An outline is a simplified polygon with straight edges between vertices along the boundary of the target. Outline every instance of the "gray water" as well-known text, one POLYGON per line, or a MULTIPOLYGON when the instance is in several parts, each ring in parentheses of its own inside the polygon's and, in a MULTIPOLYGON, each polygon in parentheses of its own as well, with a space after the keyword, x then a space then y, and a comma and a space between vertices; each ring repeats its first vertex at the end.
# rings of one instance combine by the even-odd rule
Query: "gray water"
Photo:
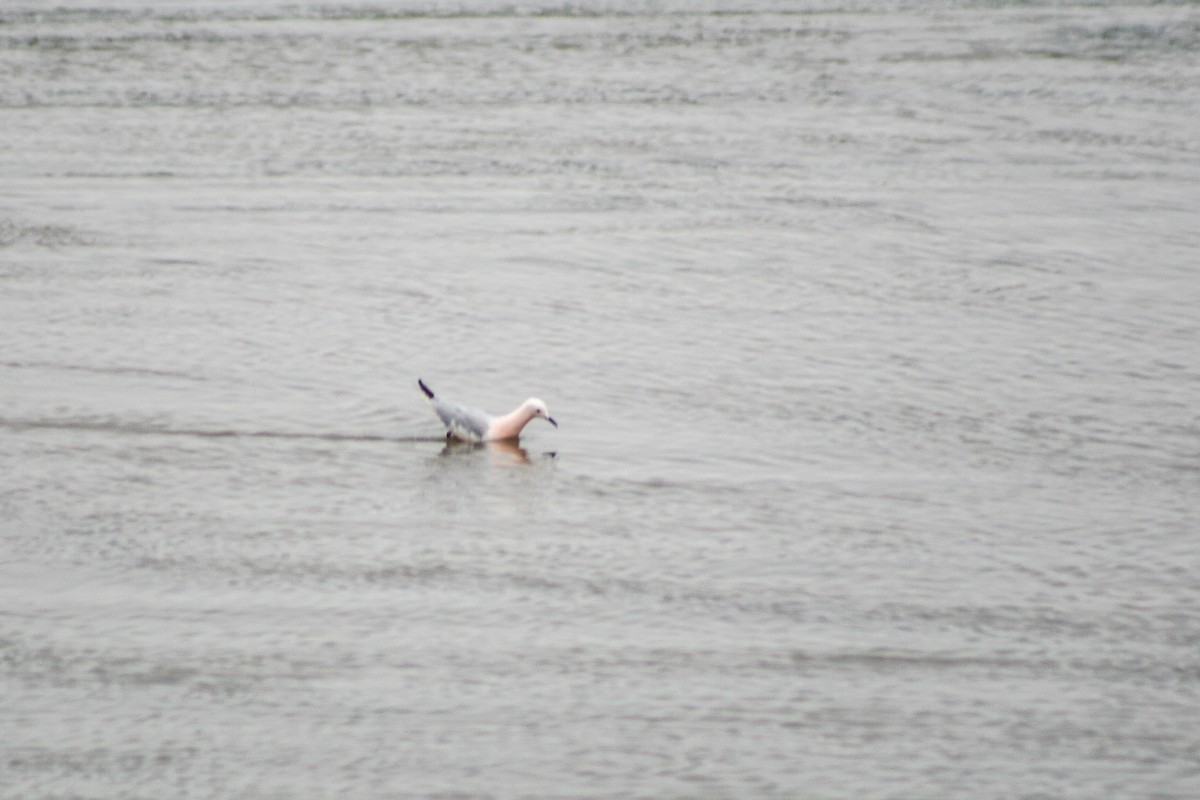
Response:
POLYGON ((1200 790, 1200 13, 1191 4, 659 3, 163 3, 117 0, 41 4, 19 0, 0 9, 0 796, 7 798, 864 798, 1195 798, 1200 790), (561 426, 533 422, 517 446, 449 447, 415 383, 419 376, 445 396, 499 413, 539 395, 561 426))

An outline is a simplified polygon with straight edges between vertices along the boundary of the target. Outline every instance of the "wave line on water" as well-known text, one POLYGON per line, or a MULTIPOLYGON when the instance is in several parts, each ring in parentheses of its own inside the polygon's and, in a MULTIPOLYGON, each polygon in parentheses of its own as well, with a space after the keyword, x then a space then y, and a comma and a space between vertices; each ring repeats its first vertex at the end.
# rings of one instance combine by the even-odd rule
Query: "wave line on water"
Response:
POLYGON ((18 420, 0 419, 0 428, 17 431, 36 430, 80 431, 142 436, 175 436, 217 439, 257 438, 262 439, 405 443, 444 443, 444 436, 389 436, 378 434, 315 433, 294 431, 180 428, 173 428, 112 422, 74 421, 70 420, 18 420))

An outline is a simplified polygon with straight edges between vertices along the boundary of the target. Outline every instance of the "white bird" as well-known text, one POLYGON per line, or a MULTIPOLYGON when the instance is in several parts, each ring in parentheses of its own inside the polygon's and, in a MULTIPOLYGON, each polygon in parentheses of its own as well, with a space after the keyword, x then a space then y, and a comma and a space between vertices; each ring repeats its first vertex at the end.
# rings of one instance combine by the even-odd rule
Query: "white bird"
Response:
POLYGON ((418 384, 447 430, 447 437, 470 442, 516 440, 526 424, 536 417, 544 418, 557 428, 558 424, 550 415, 544 402, 536 398, 530 398, 512 412, 499 416, 494 416, 482 411, 446 401, 437 396, 420 378, 418 384))

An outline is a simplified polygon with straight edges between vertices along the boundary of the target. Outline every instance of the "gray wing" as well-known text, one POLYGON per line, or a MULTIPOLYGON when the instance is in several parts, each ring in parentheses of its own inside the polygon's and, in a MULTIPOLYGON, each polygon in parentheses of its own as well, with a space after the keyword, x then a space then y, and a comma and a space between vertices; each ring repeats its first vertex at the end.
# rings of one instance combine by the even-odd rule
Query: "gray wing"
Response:
POLYGON ((491 417, 484 412, 444 401, 439 398, 433 398, 431 402, 436 413, 451 434, 458 438, 473 441, 479 441, 484 438, 490 425, 491 417))

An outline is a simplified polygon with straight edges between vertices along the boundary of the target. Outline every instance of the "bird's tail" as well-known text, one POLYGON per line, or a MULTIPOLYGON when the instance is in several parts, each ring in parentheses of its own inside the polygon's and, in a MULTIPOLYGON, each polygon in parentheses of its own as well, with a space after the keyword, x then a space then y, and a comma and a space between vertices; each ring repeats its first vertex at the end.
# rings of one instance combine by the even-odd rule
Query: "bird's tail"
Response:
POLYGON ((434 399, 434 392, 425 385, 421 379, 418 379, 419 386, 426 396, 430 399, 434 399))

